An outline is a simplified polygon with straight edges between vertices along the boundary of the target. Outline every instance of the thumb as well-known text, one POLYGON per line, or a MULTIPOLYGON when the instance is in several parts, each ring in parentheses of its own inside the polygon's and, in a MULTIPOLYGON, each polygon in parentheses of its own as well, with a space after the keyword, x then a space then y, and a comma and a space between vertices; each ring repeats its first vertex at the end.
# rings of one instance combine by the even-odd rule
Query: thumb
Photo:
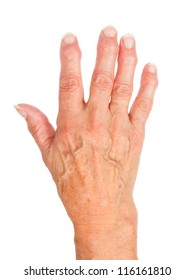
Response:
POLYGON ((55 135, 55 131, 45 115, 38 109, 36 107, 26 104, 19 104, 15 106, 15 108, 20 115, 25 118, 26 122, 27 122, 28 128, 33 137, 37 144, 42 154, 44 155, 50 147, 53 141, 55 135))

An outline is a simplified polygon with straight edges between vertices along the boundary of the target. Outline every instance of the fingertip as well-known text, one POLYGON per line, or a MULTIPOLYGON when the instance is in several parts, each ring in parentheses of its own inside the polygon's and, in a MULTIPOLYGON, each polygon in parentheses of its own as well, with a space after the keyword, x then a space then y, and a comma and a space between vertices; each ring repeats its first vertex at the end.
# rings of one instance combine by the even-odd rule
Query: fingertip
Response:
POLYGON ((121 45, 125 47, 127 49, 133 49, 135 46, 135 37, 130 33, 128 33, 124 35, 121 39, 121 45))
POLYGON ((80 58, 81 58, 82 54, 76 35, 70 32, 69 32, 65 34, 64 35, 61 40, 60 55, 61 60, 64 61, 64 59, 69 59, 70 57, 74 57, 76 56, 80 58))
POLYGON ((31 105, 20 103, 22 104, 14 105, 14 106, 18 113, 26 119, 27 125, 29 130, 39 147, 42 153, 47 151, 49 147, 50 147, 53 140, 55 134, 55 130, 54 129, 48 120, 48 119, 44 113, 42 112, 37 108, 31 105))
POLYGON ((32 118, 35 119, 42 119, 43 117, 46 118, 45 114, 42 112, 37 108, 35 106, 23 103, 19 103, 21 104, 14 105, 14 106, 18 113, 22 115, 27 121, 28 123, 28 120, 32 118))
POLYGON ((104 53, 105 55, 105 52, 108 53, 116 55, 118 55, 119 48, 117 40, 117 30, 112 26, 107 26, 101 31, 97 45, 97 50, 99 55, 100 52, 100 54, 104 53))
POLYGON ((147 71, 151 74, 157 74, 157 66, 156 65, 152 63, 148 63, 147 66, 147 71))
POLYGON ((16 111, 25 119, 26 119, 28 115, 26 111, 27 110, 25 110, 19 105, 13 105, 16 111))
POLYGON ((108 25, 104 27, 101 32, 101 36, 108 37, 116 37, 117 35, 117 31, 115 27, 111 25, 108 25))
POLYGON ((157 87, 158 83, 158 79, 157 66, 153 63, 149 63, 147 64, 146 64, 143 70, 143 71, 141 79, 141 84, 144 85, 148 85, 146 84, 150 85, 149 84, 154 86, 157 87))
POLYGON ((63 45, 66 45, 64 46, 69 45, 76 43, 76 37, 73 33, 69 32, 67 32, 67 33, 63 35, 62 40, 63 45))

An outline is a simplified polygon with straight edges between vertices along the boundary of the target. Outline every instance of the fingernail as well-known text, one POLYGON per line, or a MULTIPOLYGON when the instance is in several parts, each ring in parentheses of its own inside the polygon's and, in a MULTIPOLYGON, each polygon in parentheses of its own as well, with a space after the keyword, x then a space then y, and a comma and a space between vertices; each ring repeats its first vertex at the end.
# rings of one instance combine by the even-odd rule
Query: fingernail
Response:
POLYGON ((148 67, 148 71, 151 73, 156 73, 157 72, 157 68, 156 65, 152 64, 149 64, 148 67))
POLYGON ((128 33, 127 34, 123 36, 123 40, 124 46, 128 49, 130 49, 134 47, 135 41, 134 36, 132 34, 128 33))
POLYGON ((14 105, 14 107, 19 114, 24 118, 26 119, 27 117, 27 113, 23 108, 18 105, 14 105))
POLYGON ((73 44, 76 40, 76 38, 74 34, 72 33, 68 33, 70 32, 66 33, 63 37, 63 40, 66 45, 68 45, 73 44))
POLYGON ((106 26, 102 31, 104 36, 109 37, 115 37, 117 33, 116 29, 112 26, 106 26))

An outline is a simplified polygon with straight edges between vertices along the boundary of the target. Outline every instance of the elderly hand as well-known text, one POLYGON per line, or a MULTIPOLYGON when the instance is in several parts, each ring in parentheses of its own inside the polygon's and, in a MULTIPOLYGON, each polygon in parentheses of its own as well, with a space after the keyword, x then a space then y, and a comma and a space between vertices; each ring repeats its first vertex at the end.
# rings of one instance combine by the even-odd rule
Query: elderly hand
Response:
POLYGON ((97 49, 97 56, 95 68, 92 77, 88 102, 84 103, 84 96, 80 66, 81 52, 75 35, 68 33, 62 38, 60 51, 61 67, 59 93, 59 113, 57 119, 57 127, 56 132, 45 115, 35 107, 25 104, 20 104, 16 106, 17 111, 26 119, 29 130, 34 138, 42 154, 43 160, 50 171, 56 184, 59 195, 69 216, 73 223, 75 232, 76 259, 137 259, 136 245, 137 241, 137 212, 133 200, 133 190, 139 163, 144 137, 144 130, 146 121, 152 107, 154 95, 158 83, 156 67, 152 64, 147 64, 143 70, 139 92, 129 112, 128 107, 133 88, 133 78, 137 60, 134 37, 129 34, 122 37, 118 47, 117 38, 117 32, 111 25, 102 30, 100 34, 97 49), (116 76, 114 72, 116 59, 118 57, 118 66, 116 76))

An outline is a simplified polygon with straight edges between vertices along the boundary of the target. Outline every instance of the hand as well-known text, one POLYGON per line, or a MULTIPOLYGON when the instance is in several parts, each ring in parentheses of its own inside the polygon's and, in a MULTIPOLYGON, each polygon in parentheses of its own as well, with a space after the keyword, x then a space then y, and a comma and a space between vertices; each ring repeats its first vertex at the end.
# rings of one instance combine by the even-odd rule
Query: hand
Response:
POLYGON ((158 83, 156 67, 152 64, 147 64, 143 70, 139 92, 129 112, 128 107, 133 89, 133 80, 137 59, 134 37, 129 34, 121 38, 119 47, 117 41, 117 31, 112 27, 108 27, 101 31, 98 43, 96 64, 92 77, 88 102, 84 103, 84 95, 80 67, 81 53, 76 36, 69 33, 62 38, 60 51, 61 67, 59 93, 59 111, 57 119, 57 127, 56 132, 45 115, 35 107, 25 104, 19 104, 16 108, 19 113, 25 117, 30 131, 40 149, 44 161, 51 173, 56 184, 59 195, 74 226, 75 232, 76 259, 137 259, 136 245, 137 233, 137 212, 133 200, 133 190, 139 163, 144 137, 144 130, 146 121, 151 110, 155 91, 158 83), (115 63, 118 56, 118 66, 116 76, 114 73, 115 63))

